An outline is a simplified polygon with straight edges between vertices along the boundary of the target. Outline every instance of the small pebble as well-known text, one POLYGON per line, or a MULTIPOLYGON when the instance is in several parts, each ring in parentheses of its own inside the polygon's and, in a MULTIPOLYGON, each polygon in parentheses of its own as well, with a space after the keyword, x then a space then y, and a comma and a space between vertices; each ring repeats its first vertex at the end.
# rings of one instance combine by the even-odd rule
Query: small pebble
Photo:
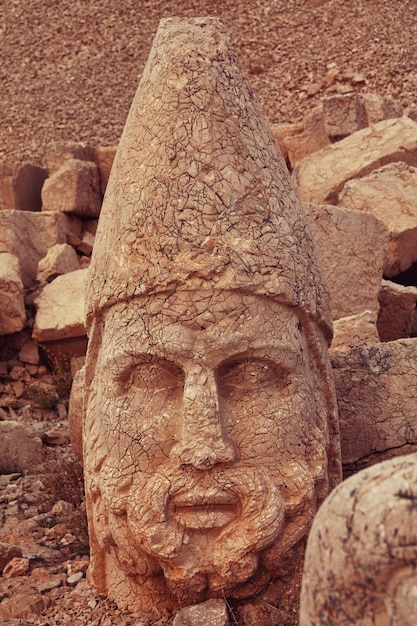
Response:
POLYGON ((76 573, 72 575, 67 578, 67 584, 70 585, 76 585, 83 577, 83 573, 81 572, 76 572, 76 573))

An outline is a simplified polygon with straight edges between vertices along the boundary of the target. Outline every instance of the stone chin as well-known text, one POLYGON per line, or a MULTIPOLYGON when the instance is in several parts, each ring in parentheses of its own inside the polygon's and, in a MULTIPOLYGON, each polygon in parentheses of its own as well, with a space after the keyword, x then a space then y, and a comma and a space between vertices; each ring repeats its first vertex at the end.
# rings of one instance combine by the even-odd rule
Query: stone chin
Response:
POLYGON ((149 578, 163 575, 168 588, 181 604, 198 602, 221 594, 242 598, 249 596, 272 579, 281 559, 303 538, 315 512, 315 480, 306 463, 290 469, 299 473, 298 489, 292 491, 290 502, 276 482, 272 481, 267 472, 259 468, 236 465, 232 468, 218 468, 202 473, 197 470, 182 473, 178 467, 170 466, 150 477, 146 483, 135 484, 135 476, 121 487, 111 463, 106 462, 100 472, 98 497, 95 501, 95 531, 103 550, 112 549, 119 566, 128 576, 149 578), (260 578, 257 571, 261 557, 264 572, 260 578))

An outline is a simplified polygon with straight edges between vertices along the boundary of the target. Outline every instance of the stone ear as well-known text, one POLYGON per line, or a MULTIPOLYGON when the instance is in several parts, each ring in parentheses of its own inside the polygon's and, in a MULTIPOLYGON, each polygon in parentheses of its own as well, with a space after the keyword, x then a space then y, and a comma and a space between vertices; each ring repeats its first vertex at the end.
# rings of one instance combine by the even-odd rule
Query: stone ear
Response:
POLYGON ((73 380, 70 397, 68 413, 68 417, 70 436, 72 446, 77 457, 81 464, 83 464, 83 444, 82 437, 85 414, 84 392, 85 380, 85 366, 82 366, 76 373, 73 380))

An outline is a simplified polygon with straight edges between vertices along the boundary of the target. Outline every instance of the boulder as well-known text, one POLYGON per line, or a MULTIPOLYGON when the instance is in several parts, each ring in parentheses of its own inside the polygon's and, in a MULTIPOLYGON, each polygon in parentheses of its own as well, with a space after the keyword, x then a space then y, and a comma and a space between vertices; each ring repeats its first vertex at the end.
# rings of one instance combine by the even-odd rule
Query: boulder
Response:
POLYGON ((288 158, 292 168, 305 157, 322 149, 330 145, 330 141, 325 130, 323 119, 322 106, 320 105, 307 114, 303 120, 303 131, 285 138, 285 144, 288 154, 288 158))
POLYGON ((19 359, 24 363, 32 365, 39 365, 39 350, 37 344, 30 340, 24 344, 19 352, 19 359))
POLYGON ((340 194, 346 182, 354 178, 359 178, 367 175, 372 171, 392 162, 402 161, 411 165, 417 165, 417 123, 406 117, 385 120, 364 129, 356 132, 342 140, 305 157, 296 167, 293 174, 295 185, 302 200, 306 202, 338 204, 340 194))
POLYGON ((378 294, 382 277, 382 269, 388 237, 387 231, 382 223, 371 215, 358 211, 349 211, 345 209, 328 205, 321 206, 305 203, 304 207, 316 248, 323 273, 330 291, 333 320, 369 311, 375 312, 375 318, 379 309, 378 294))
POLYGON ((13 559, 22 557, 22 551, 20 547, 16 545, 11 545, 0 540, 0 575, 1 575, 5 566, 13 559))
POLYGON ((380 309, 377 322, 378 331, 381 341, 392 341, 397 339, 410 337, 416 311, 417 293, 417 288, 412 286, 405 286, 394 283, 390 281, 382 280, 379 296, 380 309))
POLYGON ((344 470, 348 474, 388 458, 417 451, 417 339, 403 339, 396 341, 358 347, 346 353, 332 355, 332 365, 339 410, 339 419, 344 470))
POLYGON ((326 134, 331 142, 339 141, 357 131, 383 120, 401 117, 403 110, 401 104, 390 98, 384 98, 375 94, 364 94, 353 92, 353 93, 342 95, 335 95, 324 99, 322 104, 323 110, 323 121, 326 134))
POLYGON ((57 277, 50 283, 45 286, 35 301, 37 309, 33 331, 33 339, 37 342, 41 343, 72 338, 85 337, 84 318, 84 298, 86 286, 87 269, 80 269, 57 277))
POLYGON ((74 249, 71 245, 63 243, 64 244, 56 244, 49 249, 45 257, 38 262, 37 275, 37 280, 40 282, 50 282, 55 278, 60 275, 80 269, 78 257, 74 249))
POLYGON ((24 298, 24 288, 20 273, 19 260, 15 255, 7 253, 0 253, 0 335, 12 334, 20 331, 24 327, 26 320, 26 316, 24 298))
POLYGON ((387 165, 372 172, 367 176, 346 183, 339 197, 339 204, 344 207, 372 213, 386 225, 390 236, 387 256, 384 266, 384 274, 388 277, 393 277, 406 270, 417 260, 417 169, 403 162, 396 162, 387 165))
POLYGON ((354 347, 364 345, 371 345, 380 341, 376 323, 376 312, 367 310, 355 315, 343 317, 334 321, 333 330, 334 332, 330 352, 335 352, 348 351, 354 347))
POLYGON ((173 621, 173 626, 205 626, 209 624, 212 626, 229 626, 229 621, 227 607, 225 600, 221 599, 212 599, 205 602, 195 605, 188 606, 180 610, 176 615, 173 621))
POLYGON ((274 137, 278 145, 283 156, 286 161, 288 160, 288 154, 287 141, 289 137, 295 136, 300 134, 303 130, 303 123, 294 124, 296 123, 281 123, 271 125, 271 130, 274 137))
POLYGON ((15 168, 11 168, 5 164, 0 164, 0 210, 41 211, 41 190, 48 173, 46 169, 30 164, 25 164, 15 168))
POLYGON ((75 159, 81 161, 95 161, 95 149, 82 142, 73 142, 55 142, 48 145, 46 150, 45 159, 49 173, 51 174, 61 168, 68 160, 75 159))
POLYGON ((25 472, 32 469, 44 460, 43 445, 41 439, 34 431, 20 423, 15 421, 0 421, 0 473, 25 472))
POLYGON ((85 231, 82 236, 81 242, 77 246, 77 250, 83 255, 88 257, 91 256, 94 244, 95 239, 95 235, 89 231, 85 231))
POLYGON ((112 146, 108 147, 99 147, 94 150, 93 160, 97 165, 99 170, 100 184, 100 191, 102 196, 104 196, 116 152, 118 146, 112 146))
POLYGON ((22 281, 25 287, 33 286, 36 279, 38 261, 43 258, 51 247, 58 243, 66 243, 71 233, 81 231, 80 220, 57 212, 46 212, 8 211, 0 211, 0 252, 7 252, 13 254, 19 258, 22 281))
POLYGON ((101 207, 101 200, 99 174, 97 165, 93 162, 70 159, 48 178, 45 182, 42 191, 42 210, 49 211, 59 211, 83 217, 98 217, 101 207))

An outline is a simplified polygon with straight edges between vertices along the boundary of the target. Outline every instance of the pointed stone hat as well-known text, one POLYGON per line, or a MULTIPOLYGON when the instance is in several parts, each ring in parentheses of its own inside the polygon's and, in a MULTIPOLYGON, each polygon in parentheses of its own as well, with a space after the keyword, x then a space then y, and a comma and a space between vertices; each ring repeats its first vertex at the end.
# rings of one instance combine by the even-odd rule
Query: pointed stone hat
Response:
POLYGON ((317 323, 329 342, 332 326, 328 295, 321 276, 303 209, 271 131, 232 50, 225 26, 216 18, 169 18, 161 21, 122 135, 104 200, 92 258, 87 303, 87 327, 115 303, 177 290, 198 291, 205 289, 233 290, 272 298, 296 310, 317 323))

